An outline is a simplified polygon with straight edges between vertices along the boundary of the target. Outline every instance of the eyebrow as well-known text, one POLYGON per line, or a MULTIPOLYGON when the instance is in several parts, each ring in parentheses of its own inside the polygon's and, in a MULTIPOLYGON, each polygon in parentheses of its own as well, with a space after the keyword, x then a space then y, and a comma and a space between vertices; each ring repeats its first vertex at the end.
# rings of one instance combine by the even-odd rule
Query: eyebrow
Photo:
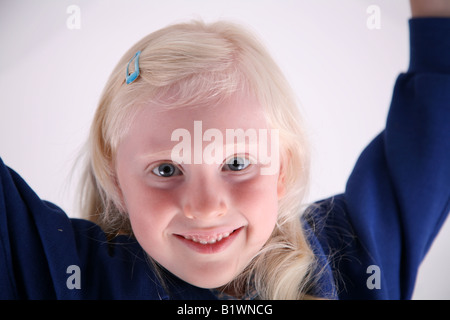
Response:
MULTIPOLYGON (((234 151, 239 151, 244 148, 244 152, 251 151, 255 150, 257 154, 259 145, 258 143, 229 143, 223 145, 224 151, 225 149, 224 153, 230 149, 232 148, 234 154, 234 151), (256 150, 253 149, 256 148, 256 150), (247 149, 248 147, 248 151, 247 149)), ((225 156, 228 157, 229 155, 225 156)))
MULTIPOLYGON (((220 145, 222 148, 222 153, 225 160, 231 156, 235 154, 243 153, 247 153, 250 155, 257 156, 259 147, 258 143, 247 143, 237 142, 235 143, 229 143, 220 145)), ((173 148, 170 149, 157 151, 155 152, 150 152, 137 156, 137 161, 144 161, 146 162, 153 159, 166 160, 172 161, 172 154, 173 148)), ((203 162, 205 146, 215 142, 202 141, 202 152, 201 157, 203 162)), ((194 157, 195 147, 191 147, 191 157, 194 157)))
POLYGON ((163 150, 155 152, 151 152, 140 155, 138 157, 139 160, 144 159, 160 158, 164 158, 168 155, 169 155, 169 159, 172 152, 172 149, 166 149, 168 150, 163 150))

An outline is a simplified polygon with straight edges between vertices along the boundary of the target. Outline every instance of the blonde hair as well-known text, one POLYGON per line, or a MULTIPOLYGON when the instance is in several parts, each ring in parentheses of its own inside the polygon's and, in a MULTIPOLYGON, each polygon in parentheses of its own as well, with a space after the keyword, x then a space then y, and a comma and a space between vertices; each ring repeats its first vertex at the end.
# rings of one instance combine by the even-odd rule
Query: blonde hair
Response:
POLYGON ((305 192, 308 185, 309 162, 308 149, 295 97, 279 68, 255 36, 237 24, 221 21, 209 24, 199 21, 170 25, 145 37, 128 50, 114 69, 106 85, 93 120, 89 139, 81 201, 83 215, 101 226, 105 232, 113 236, 120 233, 133 234, 125 209, 121 204, 114 168, 115 153, 122 137, 131 124, 134 116, 142 101, 165 102, 168 109, 216 103, 236 93, 243 92, 254 94, 263 107, 270 126, 279 129, 282 173, 286 192, 279 202, 278 219, 271 237, 243 273, 222 289, 242 298, 251 289, 262 299, 304 299, 308 291, 315 262, 315 257, 306 240, 300 220, 305 192), (125 72, 127 64, 139 49, 140 77, 130 85, 125 85, 125 72))

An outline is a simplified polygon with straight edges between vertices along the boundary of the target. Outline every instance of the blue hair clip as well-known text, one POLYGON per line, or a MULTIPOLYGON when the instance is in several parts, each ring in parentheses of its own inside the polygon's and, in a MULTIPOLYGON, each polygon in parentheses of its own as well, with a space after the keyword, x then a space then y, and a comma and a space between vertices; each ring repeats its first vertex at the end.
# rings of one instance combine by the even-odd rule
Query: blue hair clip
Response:
POLYGON ((136 80, 138 77, 140 73, 139 68, 139 57, 141 53, 141 51, 138 51, 129 62, 126 69, 126 83, 129 84, 136 80), (130 74, 129 71, 129 67, 130 63, 134 60, 134 64, 135 68, 134 72, 130 74))

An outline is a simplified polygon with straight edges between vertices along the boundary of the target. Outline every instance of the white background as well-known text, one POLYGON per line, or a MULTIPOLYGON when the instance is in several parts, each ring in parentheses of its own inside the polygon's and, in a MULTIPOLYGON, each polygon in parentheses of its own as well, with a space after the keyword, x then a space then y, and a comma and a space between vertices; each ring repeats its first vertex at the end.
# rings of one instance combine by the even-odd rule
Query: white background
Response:
MULTIPOLYGON (((405 0, 272 0, 188 0, 118 0, 114 1, 84 0, 27 0, 11 1, 0 0, 0 155, 6 164, 17 170, 40 196, 59 205, 72 217, 77 216, 74 204, 78 178, 77 171, 71 176, 71 170, 79 150, 86 139, 96 105, 109 73, 126 50, 145 35, 169 24, 196 18, 211 21, 223 18, 246 24, 259 35, 283 70, 298 95, 307 124, 313 149, 312 187, 309 200, 314 201, 343 191, 348 177, 360 152, 383 128, 391 98, 394 82, 398 74, 406 70, 408 63, 408 34, 407 21, 410 16, 409 2, 405 0), (370 30, 366 23, 370 15, 365 11, 372 3, 380 7, 380 29, 370 30), (80 7, 80 29, 69 29, 66 24, 71 15, 65 11, 71 4, 80 7)), ((450 235, 450 222, 447 221, 421 268, 414 295, 415 299, 450 299, 449 245, 450 235)))

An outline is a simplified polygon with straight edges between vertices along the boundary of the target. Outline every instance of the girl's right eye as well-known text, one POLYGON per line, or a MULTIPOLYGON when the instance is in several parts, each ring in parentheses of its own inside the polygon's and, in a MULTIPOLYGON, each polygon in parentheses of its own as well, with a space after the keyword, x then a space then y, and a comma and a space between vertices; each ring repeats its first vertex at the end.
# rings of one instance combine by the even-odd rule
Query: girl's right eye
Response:
POLYGON ((170 177, 174 176, 182 174, 181 173, 181 172, 175 165, 168 163, 162 163, 153 169, 152 172, 156 175, 160 177, 170 177))

